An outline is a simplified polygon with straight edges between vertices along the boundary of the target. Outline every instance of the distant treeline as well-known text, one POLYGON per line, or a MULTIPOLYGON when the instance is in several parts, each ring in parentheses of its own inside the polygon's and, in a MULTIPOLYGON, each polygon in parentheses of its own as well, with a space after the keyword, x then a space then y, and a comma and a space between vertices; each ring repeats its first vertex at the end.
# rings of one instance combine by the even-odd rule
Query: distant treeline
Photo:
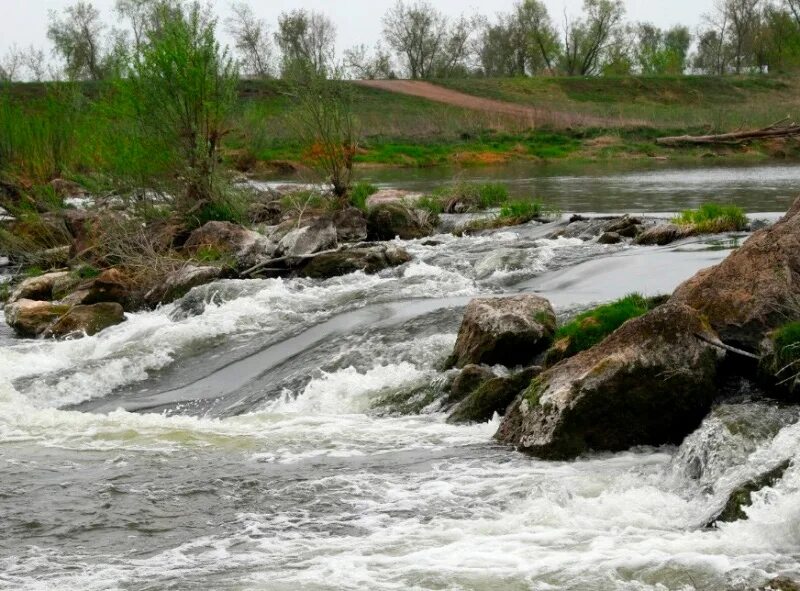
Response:
MULTIPOLYGON (((510 12, 489 17, 477 14, 449 18, 427 1, 407 2, 400 0, 381 18, 382 40, 374 47, 360 45, 338 52, 336 28, 332 20, 323 13, 301 9, 283 13, 275 24, 263 21, 245 1, 233 4, 231 16, 223 23, 233 41, 232 52, 246 78, 290 78, 298 69, 332 77, 429 79, 462 77, 653 75, 712 74, 717 75, 791 71, 800 67, 800 0, 719 0, 694 32, 684 25, 664 30, 650 23, 627 21, 623 0, 584 0, 582 14, 554 18, 541 0, 520 0, 510 12)), ((60 12, 51 11, 47 32, 51 48, 12 48, 0 59, 0 79, 8 81, 27 80, 97 80, 126 75, 124 71, 152 23, 148 22, 156 6, 181 7, 183 0, 116 0, 114 27, 104 22, 99 11, 90 2, 79 1, 60 12)), ((216 18, 207 7, 205 19, 216 18)))

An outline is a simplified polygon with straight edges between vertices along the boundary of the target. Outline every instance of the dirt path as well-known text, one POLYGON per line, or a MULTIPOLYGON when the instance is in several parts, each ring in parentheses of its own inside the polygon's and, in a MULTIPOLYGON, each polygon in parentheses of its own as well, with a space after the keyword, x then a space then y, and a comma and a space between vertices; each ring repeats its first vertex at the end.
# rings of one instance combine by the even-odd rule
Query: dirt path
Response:
POLYGON ((433 101, 467 109, 510 116, 527 121, 532 126, 547 124, 559 127, 570 127, 589 126, 602 127, 643 124, 639 121, 610 119, 570 112, 562 112, 525 105, 474 96, 439 86, 428 82, 403 80, 363 80, 356 83, 368 87, 423 98, 433 101))

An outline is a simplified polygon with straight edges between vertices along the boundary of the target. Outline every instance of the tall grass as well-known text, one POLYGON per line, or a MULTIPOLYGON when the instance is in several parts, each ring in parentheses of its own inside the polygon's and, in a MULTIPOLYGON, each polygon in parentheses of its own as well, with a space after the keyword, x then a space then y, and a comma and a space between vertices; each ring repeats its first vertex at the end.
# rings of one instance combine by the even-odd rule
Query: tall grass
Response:
POLYGON ((697 233, 717 233, 744 230, 749 224, 744 210, 736 206, 708 203, 695 210, 686 210, 673 220, 677 225, 693 226, 697 233))

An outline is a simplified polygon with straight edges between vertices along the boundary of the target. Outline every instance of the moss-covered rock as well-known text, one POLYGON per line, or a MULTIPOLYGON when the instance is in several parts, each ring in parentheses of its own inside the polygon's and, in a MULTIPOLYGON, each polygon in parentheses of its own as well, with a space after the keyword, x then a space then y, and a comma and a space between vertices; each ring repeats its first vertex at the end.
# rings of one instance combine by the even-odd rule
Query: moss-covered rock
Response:
POLYGON ((237 267, 242 270, 253 266, 271 257, 275 250, 275 245, 263 235, 240 226, 229 222, 211 221, 192 232, 184 246, 185 250, 193 256, 211 249, 231 259, 237 267))
POLYGON ((547 300, 538 296, 527 295, 499 298, 478 298, 471 301, 466 308, 453 353, 449 361, 450 366, 464 367, 469 364, 504 365, 510 367, 530 364, 551 345, 556 326, 556 317, 551 305, 547 300))
POLYGON ((121 323, 125 321, 124 310, 120 304, 107 302, 90 305, 81 305, 72 307, 44 331, 44 336, 57 338, 81 336, 85 335, 92 336, 107 328, 121 323))
POLYGON ((447 404, 456 404, 464 399, 486 382, 496 377, 495 375, 488 367, 474 364, 471 364, 464 367, 458 374, 452 382, 447 400, 447 404))
POLYGON ((457 424, 475 422, 485 422, 491 420, 495 413, 503 414, 507 408, 514 400, 530 383, 533 378, 541 372, 541 367, 532 367, 517 373, 509 377, 500 377, 491 379, 482 383, 457 406, 448 417, 448 422, 457 424))
POLYGON ((27 299, 20 299, 5 306, 5 320, 15 331, 21 337, 37 337, 44 334, 52 324, 69 311, 70 305, 56 304, 46 301, 39 301, 27 299))
POLYGON ((433 234, 437 220, 429 212, 413 209, 401 203, 382 203, 370 209, 367 218, 368 239, 380 241, 391 240, 397 237, 406 240, 423 238, 433 234))
POLYGON ((712 340, 717 337, 697 312, 687 306, 667 304, 626 323, 600 344, 552 367, 536 378, 511 406, 496 436, 500 441, 516 445, 519 449, 544 458, 572 458, 588 450, 621 451, 636 445, 658 445, 679 442, 697 427, 708 412, 717 391, 715 382, 719 352, 696 335, 712 340))

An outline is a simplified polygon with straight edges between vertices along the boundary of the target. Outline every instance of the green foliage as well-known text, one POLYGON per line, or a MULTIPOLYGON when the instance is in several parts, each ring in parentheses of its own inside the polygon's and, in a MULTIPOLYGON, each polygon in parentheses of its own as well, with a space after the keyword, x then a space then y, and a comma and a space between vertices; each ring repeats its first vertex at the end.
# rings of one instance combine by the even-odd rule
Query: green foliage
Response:
POLYGON ((248 222, 246 205, 243 200, 236 195, 221 195, 204 202, 197 208, 188 214, 188 220, 190 227, 199 227, 210 221, 221 221, 239 224, 244 224, 248 222))
POLYGON ((601 306, 578 315, 575 319, 558 329, 555 336, 556 341, 563 339, 569 339, 569 344, 565 356, 570 356, 594 346, 603 340, 628 320, 643 315, 652 308, 652 301, 639 294, 634 293, 614 302, 601 306))
POLYGON ((488 183, 477 186, 478 196, 478 204, 481 209, 486 209, 503 204, 509 200, 509 191, 507 185, 500 183, 488 183))
POLYGON ((715 233, 744 230, 748 224, 745 212, 737 206, 708 203, 695 210, 686 210, 673 220, 676 224, 694 226, 698 233, 715 233))
POLYGON ((5 302, 8 300, 11 294, 11 288, 8 282, 0 283, 0 303, 5 302))
POLYGON ((85 264, 77 268, 74 273, 78 278, 83 279, 89 279, 94 278, 100 275, 101 271, 95 267, 91 265, 85 264))
POLYGON ((208 263, 217 262, 221 260, 225 257, 225 253, 218 247, 214 245, 204 245, 199 248, 193 257, 199 262, 208 263))
POLYGON ((777 364, 781 366, 779 369, 800 362, 800 321, 796 321, 787 324, 778 329, 772 336, 775 353, 775 357, 777 364))
POLYGON ((435 215, 438 215, 444 212, 444 204, 440 196, 426 195, 418 199, 415 204, 416 208, 425 210, 435 215))
POLYGON ((24 275, 28 278, 38 277, 42 275, 46 272, 39 266, 34 265, 34 266, 27 267, 24 271, 24 275))
POLYGON ((543 210, 543 204, 539 201, 532 201, 516 200, 503 204, 500 211, 500 217, 505 218, 511 218, 531 220, 541 217, 543 210))
POLYGON ((367 209, 367 199, 372 195, 378 192, 378 188, 370 183, 364 182, 359 182, 354 184, 350 192, 350 204, 355 207, 364 211, 367 209))

